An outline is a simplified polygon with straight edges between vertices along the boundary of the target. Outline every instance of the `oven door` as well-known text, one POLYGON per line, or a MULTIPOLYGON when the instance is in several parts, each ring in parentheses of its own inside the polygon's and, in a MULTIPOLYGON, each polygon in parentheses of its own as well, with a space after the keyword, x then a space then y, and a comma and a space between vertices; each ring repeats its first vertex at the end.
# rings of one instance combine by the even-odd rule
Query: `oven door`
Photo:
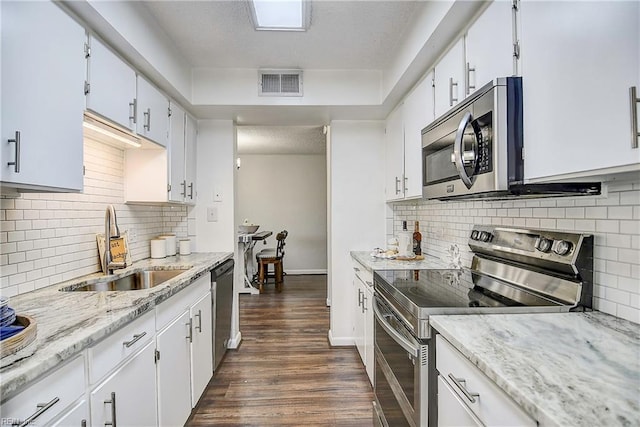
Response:
POLYGON ((403 426, 427 426, 427 392, 428 388, 427 345, 418 341, 409 331, 399 318, 395 316, 389 305, 382 300, 380 296, 376 296, 374 305, 375 323, 375 393, 377 406, 382 414, 383 423, 390 427, 403 426))

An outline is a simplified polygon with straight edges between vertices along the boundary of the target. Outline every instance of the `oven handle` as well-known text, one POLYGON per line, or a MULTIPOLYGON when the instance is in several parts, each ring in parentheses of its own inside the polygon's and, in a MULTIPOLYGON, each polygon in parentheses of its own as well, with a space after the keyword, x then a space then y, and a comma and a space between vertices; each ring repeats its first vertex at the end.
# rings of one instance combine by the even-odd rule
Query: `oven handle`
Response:
POLYGON ((386 320, 384 316, 380 311, 377 306, 377 302, 373 304, 373 308, 375 316, 378 319, 379 323, 388 334, 406 351, 412 355, 416 358, 419 356, 419 348, 413 344, 408 340, 396 331, 386 320))

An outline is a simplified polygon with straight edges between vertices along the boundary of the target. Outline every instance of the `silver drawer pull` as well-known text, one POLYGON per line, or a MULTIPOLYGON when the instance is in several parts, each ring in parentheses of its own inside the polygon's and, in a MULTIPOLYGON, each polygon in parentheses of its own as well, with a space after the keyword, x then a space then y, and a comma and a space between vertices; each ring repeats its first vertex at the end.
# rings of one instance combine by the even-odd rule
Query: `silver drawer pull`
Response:
POLYGON ((198 320, 198 323, 196 327, 195 325, 195 329, 198 330, 199 333, 202 333, 202 315, 201 310, 198 310, 198 313, 194 315, 196 316, 198 320))
POLYGON ((134 334, 132 340, 124 342, 123 343, 124 346, 128 348, 130 347, 138 341, 145 336, 146 336, 146 332, 144 332, 140 334, 134 334))
POLYGON ((640 138, 640 133, 638 129, 638 103, 640 103, 640 99, 637 95, 637 88, 634 86, 630 88, 631 114, 631 123, 632 137, 631 148, 634 149, 638 148, 638 138, 640 138))
POLYGON ((106 404, 110 404, 111 406, 111 421, 105 421, 104 425, 106 426, 117 427, 116 422, 116 394, 115 392, 111 392, 111 399, 109 400, 105 400, 104 403, 106 404))
POLYGON ((26 419, 20 424, 19 423, 11 424, 14 425, 18 425, 21 427, 27 426, 32 424, 34 420, 35 420, 41 415, 57 403, 60 399, 56 397, 47 403, 40 403, 36 405, 38 409, 35 413, 26 419))
POLYGON ((471 403, 476 403, 476 398, 480 397, 479 393, 472 393, 467 390, 466 386, 466 380, 463 378, 456 378, 450 373, 448 377, 460 390, 471 403))
POLYGON ((189 187, 190 191, 189 192, 189 197, 192 201, 193 197, 193 183, 194 182, 190 183, 188 187, 189 187))
POLYGON ((151 112, 149 107, 146 112, 143 112, 144 117, 144 121, 143 128, 148 132, 150 131, 151 125, 151 112))
POLYGON ((193 341, 193 320, 191 317, 188 322, 184 325, 188 326, 188 333, 187 338, 191 344, 193 341))
POLYGON ((129 117, 129 118, 133 123, 137 123, 137 100, 135 97, 133 100, 129 105, 131 113, 129 117))
POLYGON ((15 131, 15 139, 8 139, 8 143, 16 143, 15 150, 15 154, 14 161, 10 162, 6 162, 8 166, 14 166, 14 172, 19 174, 20 170, 20 157, 21 139, 21 135, 20 131, 15 131))

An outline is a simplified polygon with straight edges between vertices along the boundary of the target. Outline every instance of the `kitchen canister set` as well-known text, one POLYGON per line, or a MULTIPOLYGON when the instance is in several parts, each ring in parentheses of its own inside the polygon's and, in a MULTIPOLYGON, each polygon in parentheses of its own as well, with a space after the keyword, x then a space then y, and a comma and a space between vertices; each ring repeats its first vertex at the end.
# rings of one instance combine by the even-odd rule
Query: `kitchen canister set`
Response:
POLYGON ((151 257, 155 259, 164 258, 168 256, 174 256, 178 253, 181 255, 187 255, 191 254, 191 243, 189 239, 181 239, 177 241, 175 234, 164 234, 166 235, 161 235, 150 241, 151 257))

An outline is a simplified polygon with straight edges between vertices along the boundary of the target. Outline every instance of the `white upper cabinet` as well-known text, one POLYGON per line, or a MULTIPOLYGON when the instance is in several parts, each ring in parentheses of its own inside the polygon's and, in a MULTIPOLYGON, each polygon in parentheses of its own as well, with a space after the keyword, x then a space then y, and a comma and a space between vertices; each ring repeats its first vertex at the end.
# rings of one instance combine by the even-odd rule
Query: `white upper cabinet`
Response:
POLYGON ((170 156, 170 175, 169 200, 175 202, 183 202, 187 193, 185 178, 185 142, 186 120, 186 112, 178 105, 171 102, 170 133, 170 142, 169 146, 170 156))
POLYGON ((186 119, 185 146, 185 158, 186 162, 185 169, 185 178, 187 185, 187 192, 185 196, 185 202, 188 204, 196 204, 196 187, 197 165, 197 122, 194 118, 187 114, 186 119))
POLYGON ((166 96, 144 78, 144 77, 137 75, 137 106, 136 129, 138 134, 164 147, 167 147, 169 128, 169 101, 166 96))
POLYGON ((127 129, 135 131, 136 74, 134 70, 92 34, 89 38, 89 50, 87 60, 87 79, 86 96, 87 109, 92 111, 106 118, 127 129))
POLYGON ((1 109, 0 178, 2 185, 22 189, 49 191, 81 191, 83 187, 83 136, 82 121, 85 103, 84 96, 85 60, 84 56, 85 30, 53 2, 4 2, 0 3, 1 13, 1 109))
POLYGON ((385 155, 386 169, 385 174, 386 190, 386 197, 387 201, 400 200, 404 198, 403 185, 404 163, 404 134, 402 112, 403 107, 401 103, 387 117, 385 131, 385 155))
POLYGON ((418 198, 422 197, 422 149, 421 130, 434 120, 433 89, 432 83, 433 75, 431 71, 414 89, 406 98, 403 106, 404 128, 404 198, 418 198))
POLYGON ((440 60, 436 65, 434 70, 435 84, 435 117, 438 118, 459 102, 464 98, 465 83, 464 74, 465 65, 464 44, 464 39, 460 38, 440 60))
POLYGON ((623 2, 598 1, 590 2, 549 2, 523 1, 520 8, 521 26, 521 53, 524 111, 525 179, 539 181, 555 177, 575 177, 637 169, 640 162, 640 149, 632 147, 631 127, 630 86, 640 87, 639 65, 640 49, 640 1, 623 2))
POLYGON ((499 0, 491 3, 471 26, 466 34, 465 41, 466 64, 465 66, 466 80, 464 96, 468 96, 495 78, 515 75, 514 65, 513 28, 513 13, 512 2, 499 0))

